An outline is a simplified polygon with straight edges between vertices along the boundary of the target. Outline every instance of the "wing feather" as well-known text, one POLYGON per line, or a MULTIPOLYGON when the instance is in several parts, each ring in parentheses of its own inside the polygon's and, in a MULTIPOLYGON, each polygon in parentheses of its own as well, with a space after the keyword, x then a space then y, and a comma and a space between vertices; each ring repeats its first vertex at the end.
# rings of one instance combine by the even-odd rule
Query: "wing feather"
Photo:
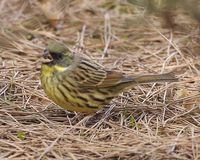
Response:
POLYGON ((73 71, 73 77, 78 83, 80 88, 81 87, 87 87, 85 88, 95 87, 99 88, 104 87, 114 86, 124 81, 124 76, 120 73, 113 71, 106 71, 104 70, 100 67, 88 61, 86 61, 82 59, 83 60, 80 60, 76 67, 73 71))

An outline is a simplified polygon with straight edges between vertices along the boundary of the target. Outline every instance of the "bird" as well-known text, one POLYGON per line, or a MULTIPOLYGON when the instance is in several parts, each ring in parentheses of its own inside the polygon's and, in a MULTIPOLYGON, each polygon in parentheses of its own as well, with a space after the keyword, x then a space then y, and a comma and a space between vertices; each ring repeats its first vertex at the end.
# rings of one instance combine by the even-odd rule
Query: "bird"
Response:
POLYGON ((54 42, 49 44, 42 55, 45 59, 49 59, 48 62, 43 62, 41 66, 40 78, 42 86, 48 97, 55 103, 61 107, 68 110, 72 111, 88 113, 94 114, 101 109, 106 105, 115 97, 121 92, 125 91, 132 88, 134 86, 140 84, 159 82, 175 82, 180 81, 174 75, 173 73, 169 73, 154 75, 125 76, 121 73, 114 71, 110 70, 106 70, 102 67, 97 65, 91 61, 87 60, 72 53, 66 45, 60 42, 54 42))

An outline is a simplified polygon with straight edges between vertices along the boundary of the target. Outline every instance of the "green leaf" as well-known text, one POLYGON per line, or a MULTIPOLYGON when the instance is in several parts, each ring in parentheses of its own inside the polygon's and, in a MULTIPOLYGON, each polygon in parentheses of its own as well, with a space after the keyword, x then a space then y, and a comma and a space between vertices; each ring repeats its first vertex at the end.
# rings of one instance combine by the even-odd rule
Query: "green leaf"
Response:
POLYGON ((132 128, 135 126, 136 126, 138 130, 140 129, 134 117, 133 116, 132 114, 131 116, 132 128))
POLYGON ((28 35, 25 37, 29 40, 30 40, 34 37, 32 35, 28 35))
POLYGON ((26 138, 26 134, 22 132, 19 132, 17 135, 17 136, 20 140, 24 140, 26 138))

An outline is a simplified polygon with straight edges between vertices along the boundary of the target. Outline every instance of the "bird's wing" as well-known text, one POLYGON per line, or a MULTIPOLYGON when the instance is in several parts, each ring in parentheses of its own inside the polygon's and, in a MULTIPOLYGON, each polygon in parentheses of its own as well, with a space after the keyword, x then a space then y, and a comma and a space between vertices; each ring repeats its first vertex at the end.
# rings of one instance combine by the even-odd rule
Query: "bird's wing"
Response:
POLYGON ((117 72, 111 71, 106 71, 104 70, 100 67, 88 61, 82 60, 77 65, 73 72, 73 79, 78 82, 80 87, 105 87, 114 86, 124 81, 124 78, 122 74, 117 72))

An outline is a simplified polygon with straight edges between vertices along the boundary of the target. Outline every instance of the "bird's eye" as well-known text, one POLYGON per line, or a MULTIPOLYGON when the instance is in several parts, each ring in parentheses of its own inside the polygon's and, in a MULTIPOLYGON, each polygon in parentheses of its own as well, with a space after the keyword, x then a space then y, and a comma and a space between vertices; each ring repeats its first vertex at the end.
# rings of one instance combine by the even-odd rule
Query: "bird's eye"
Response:
POLYGON ((62 53, 59 53, 58 56, 59 60, 60 59, 63 57, 62 53))

